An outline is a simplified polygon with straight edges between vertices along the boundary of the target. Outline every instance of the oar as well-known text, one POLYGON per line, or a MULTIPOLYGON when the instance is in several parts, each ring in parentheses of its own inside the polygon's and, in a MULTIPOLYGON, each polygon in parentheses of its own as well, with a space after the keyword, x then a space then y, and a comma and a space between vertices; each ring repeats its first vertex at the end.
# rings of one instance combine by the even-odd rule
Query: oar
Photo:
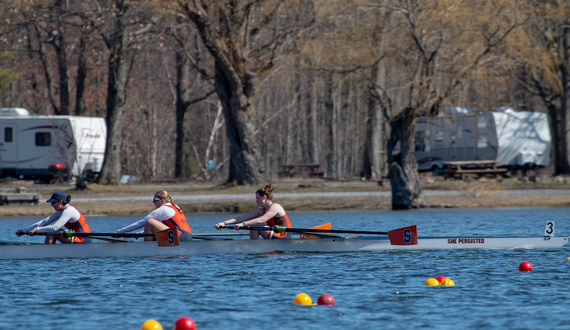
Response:
MULTIPOLYGON (((359 234, 382 235, 388 235, 389 238, 392 245, 416 245, 418 240, 417 231, 417 225, 392 230, 387 232, 373 231, 336 230, 327 229, 295 228, 288 228, 283 226, 265 227, 240 227, 239 229, 247 230, 268 231, 274 231, 280 233, 284 232, 301 233, 332 233, 359 234)), ((234 226, 225 226, 222 228, 234 228, 234 226)))
MULTIPOLYGON (((285 232, 300 233, 335 233, 358 234, 386 235, 388 235, 388 232, 368 231, 339 230, 323 229, 299 228, 288 228, 283 226, 263 227, 255 227, 250 226, 246 227, 241 227, 238 229, 246 230, 269 231, 273 231, 279 233, 285 232)), ((233 229, 233 226, 227 226, 223 227, 233 229)))
POLYGON ((205 237, 210 236, 249 236, 249 233, 196 233, 192 235, 194 236, 193 237, 197 236, 201 236, 205 237))
MULTIPOLYGON (((61 232, 34 232, 32 236, 59 236, 69 238, 75 236, 79 237, 102 236, 121 238, 122 237, 132 237, 136 238, 141 237, 153 237, 156 235, 153 233, 88 233, 80 232, 65 231, 61 232)), ((28 231, 24 234, 30 235, 28 231)))
MULTIPOLYGON (((75 236, 80 237, 104 236, 120 238, 127 237, 155 237, 157 242, 159 246, 179 246, 178 228, 174 226, 162 231, 154 233, 94 233, 74 232, 70 230, 61 232, 34 232, 33 235, 54 236, 60 236, 68 238, 75 236)), ((30 232, 24 233, 30 235, 30 232)))
POLYGON ((133 241, 117 238, 104 237, 96 236, 86 236, 86 237, 94 239, 102 240, 115 243, 117 242, 126 243, 131 242, 133 241))

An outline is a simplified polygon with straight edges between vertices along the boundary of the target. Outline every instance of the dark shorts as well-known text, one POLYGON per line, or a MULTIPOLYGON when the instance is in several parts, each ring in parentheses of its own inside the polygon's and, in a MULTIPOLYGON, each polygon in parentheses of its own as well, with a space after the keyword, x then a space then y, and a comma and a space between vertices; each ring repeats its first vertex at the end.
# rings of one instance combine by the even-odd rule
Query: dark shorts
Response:
POLYGON ((181 230, 181 235, 180 233, 179 240, 182 241, 188 241, 193 240, 192 234, 189 233, 185 231, 181 230))

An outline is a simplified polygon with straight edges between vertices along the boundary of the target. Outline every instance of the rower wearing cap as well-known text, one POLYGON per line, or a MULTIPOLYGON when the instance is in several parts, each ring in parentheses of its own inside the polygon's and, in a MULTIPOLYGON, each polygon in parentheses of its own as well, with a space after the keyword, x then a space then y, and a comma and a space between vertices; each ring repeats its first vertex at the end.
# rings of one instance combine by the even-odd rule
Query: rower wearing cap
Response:
MULTIPOLYGON (((153 202, 156 209, 150 213, 144 218, 132 224, 118 230, 117 233, 123 233, 135 230, 144 227, 144 233, 155 233, 169 228, 174 226, 178 227, 179 241, 192 240, 192 233, 189 225, 187 222, 182 210, 174 202, 172 198, 167 191, 162 190, 156 192, 153 198, 153 202)), ((145 237, 145 241, 153 241, 157 239, 153 237, 145 237)))
MULTIPOLYGON (((48 217, 25 228, 16 232, 17 237, 26 234, 32 236, 36 233, 55 232, 63 232, 64 228, 71 229, 75 232, 83 232, 90 233, 91 231, 83 215, 74 207, 68 204, 71 200, 71 195, 67 195, 62 192, 55 192, 46 202, 51 204, 55 211, 48 217)), ((45 240, 45 244, 55 244, 57 240, 64 244, 75 243, 82 243, 91 242, 91 238, 81 237, 74 237, 70 238, 59 236, 48 235, 45 240)))
MULTIPOLYGON (((263 188, 258 189, 255 194, 257 203, 259 208, 248 214, 244 215, 215 224, 215 229, 220 229, 229 224, 234 224, 234 229, 238 230, 239 228, 250 227, 265 227, 269 228, 275 226, 285 226, 291 229, 291 224, 287 215, 283 207, 276 203, 272 202, 272 195, 274 188, 270 183, 263 188)), ((265 239, 274 239, 291 238, 291 232, 277 233, 272 231, 256 230, 250 230, 250 239, 258 239, 260 235, 265 239)))

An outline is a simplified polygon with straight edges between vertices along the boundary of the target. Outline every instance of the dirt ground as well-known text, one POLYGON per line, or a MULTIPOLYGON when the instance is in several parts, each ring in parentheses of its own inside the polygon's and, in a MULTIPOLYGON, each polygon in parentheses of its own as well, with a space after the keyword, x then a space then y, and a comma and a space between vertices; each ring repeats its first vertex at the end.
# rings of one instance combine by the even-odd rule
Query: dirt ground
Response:
MULTIPOLYGON (((61 190, 72 196, 72 204, 86 215, 101 214, 142 214, 150 212, 153 208, 151 201, 153 194, 158 190, 167 190, 173 196, 176 203, 186 212, 249 212, 256 207, 254 193, 260 187, 244 186, 231 186, 219 184, 198 184, 189 182, 132 184, 115 186, 88 185, 87 189, 79 191, 74 189, 74 185, 47 185, 24 181, 13 181, 0 184, 3 193, 12 193, 18 188, 26 193, 40 193, 41 197, 39 205, 0 205, 0 216, 47 216, 54 210, 45 202, 54 191, 61 190), (176 197, 189 195, 216 195, 210 199, 203 199, 198 201, 184 200, 176 201, 176 197), (108 198, 124 198, 145 197, 149 200, 122 200, 82 201, 77 199, 108 198), (251 194, 250 200, 235 196, 251 194)), ((482 180, 463 181, 459 180, 445 180, 441 177, 422 176, 423 180, 424 200, 428 207, 473 208, 548 206, 570 206, 570 192, 566 194, 555 194, 552 190, 570 190, 570 178, 564 177, 528 179, 482 180), (449 195, 430 195, 426 192, 444 190, 462 192, 449 195), (538 193, 521 195, 508 193, 520 190, 542 190, 538 193)), ((323 180, 281 180, 272 182, 275 187, 275 193, 315 193, 312 197, 273 199, 289 210, 387 209, 391 209, 390 181, 383 181, 381 185, 377 182, 363 181, 340 182, 323 180), (319 193, 340 192, 371 192, 384 191, 388 195, 379 197, 324 197, 319 193)))

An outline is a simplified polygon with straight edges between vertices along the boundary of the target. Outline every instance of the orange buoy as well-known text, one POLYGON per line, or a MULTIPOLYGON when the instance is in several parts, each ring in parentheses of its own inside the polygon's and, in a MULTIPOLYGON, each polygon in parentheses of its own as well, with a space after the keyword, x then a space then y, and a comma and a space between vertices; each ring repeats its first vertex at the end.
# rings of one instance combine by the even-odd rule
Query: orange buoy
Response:
POLYGON ((301 305, 312 305, 312 300, 309 295, 308 295, 304 293, 300 293, 295 297, 294 302, 294 304, 301 305))
POLYGON ((453 286, 455 285, 454 281, 448 278, 445 278, 440 284, 440 286, 453 286))
POLYGON ((150 320, 145 321, 141 327, 140 330, 163 330, 163 328, 159 322, 153 319, 148 319, 150 320))
POLYGON ((429 286, 439 286, 440 284, 438 280, 434 278, 431 278, 427 279, 425 283, 424 284, 424 285, 429 286))

